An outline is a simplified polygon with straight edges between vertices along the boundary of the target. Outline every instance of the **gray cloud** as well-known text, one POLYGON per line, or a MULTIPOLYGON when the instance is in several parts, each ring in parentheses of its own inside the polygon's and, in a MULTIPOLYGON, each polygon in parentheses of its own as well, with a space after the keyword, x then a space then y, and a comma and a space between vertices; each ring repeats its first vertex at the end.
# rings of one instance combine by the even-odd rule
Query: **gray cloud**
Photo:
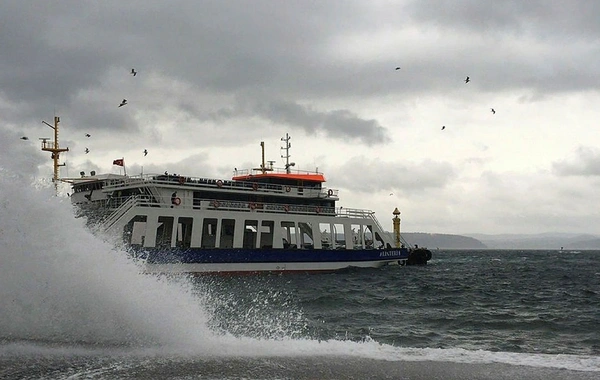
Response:
POLYGON ((505 33, 516 36, 533 35, 541 39, 553 37, 568 39, 575 37, 594 40, 600 37, 600 26, 597 21, 597 17, 600 12, 600 3, 584 0, 575 0, 567 2, 559 0, 532 0, 528 1, 508 0, 500 2, 488 3, 475 0, 414 0, 406 7, 413 19, 419 22, 426 22, 442 28, 455 30, 460 29, 470 32, 490 32, 505 33))
POLYGON ((347 160, 341 167, 335 169, 333 174, 338 185, 368 193, 372 193, 393 191, 398 194, 418 194, 427 189, 442 189, 456 177, 455 169, 448 163, 432 161, 427 159, 417 163, 409 162, 398 163, 394 162, 385 162, 361 156, 357 156, 347 160))
MULTIPOLYGON (((112 108, 123 98, 131 98, 132 105, 141 94, 115 76, 117 72, 125 76, 130 67, 137 67, 146 90, 156 84, 146 82, 144 75, 151 73, 190 85, 189 93, 169 93, 168 106, 184 110, 201 109, 193 103, 204 92, 232 96, 250 94, 267 104, 272 99, 286 99, 281 103, 255 108, 264 117, 285 114, 290 125, 303 118, 316 117, 335 130, 339 120, 351 131, 369 130, 355 134, 370 144, 385 140, 385 132, 375 120, 360 120, 350 105, 366 97, 406 96, 412 98, 421 94, 456 91, 466 74, 473 78, 472 86, 490 92, 517 88, 535 100, 531 93, 572 91, 578 89, 600 89, 600 60, 599 27, 595 19, 597 5, 593 2, 531 2, 509 1, 496 4, 485 4, 474 1, 445 1, 386 4, 345 1, 343 6, 335 2, 286 2, 285 7, 274 1, 241 2, 203 1, 147 2, 143 1, 86 3, 72 0, 50 5, 45 2, 2 2, 0 6, 3 22, 0 26, 0 97, 8 104, 0 108, 5 120, 18 124, 32 115, 44 116, 56 110, 71 113, 78 128, 86 129, 101 116, 105 129, 133 131, 143 130, 134 119, 112 108), (359 52, 372 50, 373 36, 386 32, 391 35, 426 24, 439 32, 430 39, 418 36, 416 40, 401 40, 367 56, 359 52), (319 105, 333 99, 346 99, 348 107, 340 111, 293 111, 293 104, 304 104, 306 98, 319 105), (93 93, 106 97, 87 99, 81 93, 93 93), (397 65, 403 66, 402 73, 392 70, 397 65)), ((154 102, 136 103, 139 110, 167 110, 157 90, 154 102)), ((190 115, 201 120, 207 117, 205 112, 190 115)), ((297 122, 300 128, 307 128, 303 122, 297 122)))
POLYGON ((552 169, 554 173, 560 176, 600 176, 600 150, 592 147, 588 147, 580 146, 575 152, 575 157, 559 161, 552 163, 552 169))
POLYGON ((366 145, 387 144, 390 140, 387 129, 380 125, 378 121, 373 119, 363 119, 351 111, 342 109, 329 111, 320 111, 307 106, 296 103, 283 101, 273 101, 265 103, 259 102, 252 102, 248 99, 239 102, 233 107, 220 109, 210 115, 216 120, 220 120, 238 117, 249 117, 256 115, 264 118, 274 123, 298 127, 310 135, 321 133, 331 138, 342 140, 351 139, 361 141, 366 145))

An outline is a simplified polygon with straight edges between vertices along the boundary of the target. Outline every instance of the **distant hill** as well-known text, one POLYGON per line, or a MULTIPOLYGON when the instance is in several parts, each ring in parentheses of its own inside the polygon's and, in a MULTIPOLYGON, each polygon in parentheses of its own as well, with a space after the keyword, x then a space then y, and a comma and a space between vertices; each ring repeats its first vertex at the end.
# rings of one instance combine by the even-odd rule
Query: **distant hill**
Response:
POLYGON ((426 247, 430 249, 484 249, 488 248, 486 245, 477 239, 471 237, 459 235, 446 234, 426 233, 418 233, 402 232, 402 238, 411 246, 417 245, 421 247, 426 247))
POLYGON ((488 234, 474 234, 464 235, 412 232, 402 232, 402 238, 411 246, 417 245, 431 249, 543 249, 558 250, 562 247, 566 250, 600 250, 600 236, 588 234, 556 233, 528 234, 500 234, 496 235, 488 234))
POLYGON ((588 234, 550 233, 545 233, 541 234, 501 234, 497 235, 475 234, 471 235, 491 249, 559 249, 562 247, 565 249, 595 249, 600 250, 600 236, 588 234))

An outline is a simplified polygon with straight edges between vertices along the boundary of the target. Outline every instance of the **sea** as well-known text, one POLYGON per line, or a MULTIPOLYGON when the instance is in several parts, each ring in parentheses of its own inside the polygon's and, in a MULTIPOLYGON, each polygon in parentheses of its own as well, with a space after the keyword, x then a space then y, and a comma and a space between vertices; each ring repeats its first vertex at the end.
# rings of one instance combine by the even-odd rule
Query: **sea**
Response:
POLYGON ((379 269, 353 269, 331 274, 302 274, 226 276, 171 276, 143 274, 138 261, 132 260, 112 237, 92 233, 81 218, 76 218, 68 198, 54 196, 52 187, 31 184, 31 179, 0 171, 0 379, 544 379, 600 379, 600 251, 552 250, 433 250, 433 257, 427 266, 392 266, 379 269))

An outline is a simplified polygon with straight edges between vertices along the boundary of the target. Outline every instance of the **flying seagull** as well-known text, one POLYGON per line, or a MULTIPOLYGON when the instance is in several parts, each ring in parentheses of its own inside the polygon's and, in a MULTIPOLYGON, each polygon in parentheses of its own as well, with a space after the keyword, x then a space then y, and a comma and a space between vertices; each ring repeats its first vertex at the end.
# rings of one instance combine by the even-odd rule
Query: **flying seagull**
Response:
POLYGON ((88 154, 89 152, 89 150, 86 146, 85 150, 85 154, 88 154))
POLYGON ((21 137, 20 139, 24 140, 28 140, 30 139, 26 136, 21 137))
POLYGON ((493 109, 495 108, 491 108, 492 115, 493 114, 495 114, 497 112, 493 109))
POLYGON ((144 156, 147 156, 148 152, 147 149, 144 149, 143 154, 144 152, 144 156))
POLYGON ((401 68, 400 67, 396 67, 395 70, 400 70, 401 68))
POLYGON ((470 82, 470 78, 468 75, 465 80, 465 84, 466 83, 470 82))
POLYGON ((124 98, 118 107, 121 107, 127 104, 127 100, 125 99, 124 98))
POLYGON ((441 130, 443 130, 447 127, 444 126, 442 126, 441 130))
POLYGON ((86 133, 85 136, 89 138, 90 137, 92 136, 88 133, 86 133))
POLYGON ((131 75, 136 76, 137 74, 137 73, 133 67, 131 70, 131 75))

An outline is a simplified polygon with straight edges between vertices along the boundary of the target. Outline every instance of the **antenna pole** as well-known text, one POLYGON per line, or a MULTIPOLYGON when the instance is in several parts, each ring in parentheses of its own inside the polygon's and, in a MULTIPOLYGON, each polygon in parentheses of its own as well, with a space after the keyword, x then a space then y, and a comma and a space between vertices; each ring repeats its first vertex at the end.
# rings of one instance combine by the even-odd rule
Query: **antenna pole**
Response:
POLYGON ((59 155, 61 152, 65 152, 69 151, 69 148, 59 148, 59 141, 58 137, 59 133, 59 125, 60 119, 58 116, 54 116, 54 126, 42 120, 42 122, 54 130, 54 141, 48 141, 45 139, 42 140, 42 150, 51 152, 51 157, 53 161, 53 179, 55 190, 55 194, 58 195, 59 168, 61 166, 65 166, 65 163, 59 165, 59 155))
POLYGON ((289 141, 291 138, 288 134, 287 132, 285 138, 281 138, 281 141, 285 142, 285 147, 280 148, 285 151, 285 155, 280 156, 286 159, 285 169, 287 174, 290 174, 290 168, 289 157, 290 159, 289 149, 291 148, 291 144, 289 141))
POLYGON ((262 155, 261 170, 264 175, 266 171, 265 160, 265 156, 264 141, 261 141, 260 146, 261 144, 262 155))

